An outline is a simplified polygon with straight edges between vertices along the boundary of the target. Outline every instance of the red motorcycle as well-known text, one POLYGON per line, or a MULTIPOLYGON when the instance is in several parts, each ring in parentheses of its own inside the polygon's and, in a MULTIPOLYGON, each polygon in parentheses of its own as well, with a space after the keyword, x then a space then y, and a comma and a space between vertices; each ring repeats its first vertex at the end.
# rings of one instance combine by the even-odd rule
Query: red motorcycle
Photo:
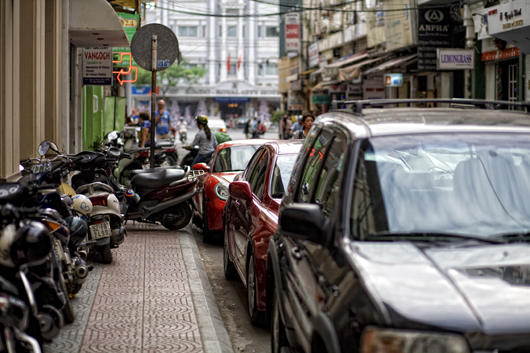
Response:
POLYGON ((131 180, 129 188, 124 192, 127 199, 127 208, 124 219, 150 223, 159 222, 165 227, 172 230, 177 230, 185 227, 189 222, 192 216, 192 207, 195 207, 192 201, 192 198, 196 192, 197 177, 205 173, 202 171, 190 170, 188 166, 186 169, 173 169, 161 167, 147 170, 135 170, 131 171, 131 180))

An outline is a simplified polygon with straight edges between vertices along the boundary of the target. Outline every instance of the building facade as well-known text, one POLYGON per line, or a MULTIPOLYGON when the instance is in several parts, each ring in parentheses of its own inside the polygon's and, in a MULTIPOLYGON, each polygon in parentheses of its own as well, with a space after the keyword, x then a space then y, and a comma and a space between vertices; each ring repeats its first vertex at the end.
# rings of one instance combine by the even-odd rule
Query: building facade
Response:
MULTIPOLYGON (((278 6, 253 1, 235 0, 218 0, 174 1, 158 0, 156 7, 146 9, 146 23, 161 23, 172 29, 178 38, 180 50, 185 61, 184 65, 205 68, 206 75, 195 84, 191 84, 182 82, 175 87, 169 87, 164 95, 172 113, 191 117, 199 113, 226 118, 238 116, 260 116, 264 119, 268 119, 268 114, 279 106, 280 98, 278 91, 278 16, 260 16, 266 14, 277 14, 278 6)), ((148 104, 149 96, 140 90, 135 90, 134 97, 137 105, 148 104)))

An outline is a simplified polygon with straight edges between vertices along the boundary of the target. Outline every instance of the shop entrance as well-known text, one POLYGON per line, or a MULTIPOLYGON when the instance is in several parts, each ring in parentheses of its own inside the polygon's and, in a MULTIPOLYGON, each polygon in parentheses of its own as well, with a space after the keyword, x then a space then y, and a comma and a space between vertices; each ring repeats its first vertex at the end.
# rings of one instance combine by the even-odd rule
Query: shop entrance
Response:
POLYGON ((219 106, 219 110, 221 113, 221 117, 225 120, 230 118, 241 117, 244 113, 245 104, 243 103, 220 103, 219 106))
POLYGON ((518 84, 519 66, 519 62, 518 57, 517 59, 507 60, 498 62, 496 66, 495 86, 496 88, 496 99, 514 102, 518 100, 519 89, 518 84))

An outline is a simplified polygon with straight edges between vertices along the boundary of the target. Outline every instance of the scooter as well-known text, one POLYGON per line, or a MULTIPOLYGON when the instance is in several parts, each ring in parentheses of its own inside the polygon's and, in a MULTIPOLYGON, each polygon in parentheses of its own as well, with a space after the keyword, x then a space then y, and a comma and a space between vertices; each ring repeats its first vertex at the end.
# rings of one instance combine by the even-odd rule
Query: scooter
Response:
POLYGON ((189 151, 183 158, 181 162, 181 167, 186 167, 186 166, 191 168, 192 166, 192 164, 195 158, 198 154, 199 150, 199 146, 193 146, 189 151))
POLYGON ((160 222, 165 227, 171 230, 177 230, 186 226, 191 220, 193 203, 192 198, 196 192, 197 177, 205 173, 202 171, 193 171, 189 168, 179 169, 155 168, 150 170, 140 171, 135 170, 131 172, 132 178, 129 188, 126 192, 128 199, 127 210, 124 216, 125 220, 131 220, 150 223, 160 222))

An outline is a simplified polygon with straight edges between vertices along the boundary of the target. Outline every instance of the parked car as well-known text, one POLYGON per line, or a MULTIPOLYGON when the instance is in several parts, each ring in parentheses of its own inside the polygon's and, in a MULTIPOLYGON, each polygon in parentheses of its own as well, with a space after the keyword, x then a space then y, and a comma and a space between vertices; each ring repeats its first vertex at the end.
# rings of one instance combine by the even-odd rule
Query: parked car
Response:
POLYGON ((244 128, 244 127, 248 122, 251 118, 252 117, 240 117, 237 119, 236 128, 244 128))
POLYGON ((211 130, 218 131, 224 133, 228 132, 227 131, 227 127, 225 121, 219 118, 212 117, 208 117, 208 126, 211 130))
POLYGON ((223 256, 224 274, 227 279, 240 278, 247 288, 248 310, 252 324, 266 323, 266 257, 269 238, 276 230, 278 221, 277 216, 281 200, 289 180, 293 167, 302 145, 300 141, 273 141, 265 144, 257 150, 242 175, 231 183, 229 187, 229 193, 224 212, 224 251, 223 256))
POLYGON ((204 175, 199 177, 197 188, 197 192, 194 197, 194 201, 197 211, 194 218, 196 225, 202 226, 203 232, 203 240, 207 241, 217 232, 219 233, 223 231, 223 225, 222 214, 228 195, 228 186, 235 176, 243 171, 256 150, 268 140, 238 140, 219 144, 215 153, 209 165, 202 163, 193 167, 199 169, 206 171, 204 175))
POLYGON ((447 108, 386 108, 387 104, 410 103, 416 100, 357 101, 353 109, 334 110, 318 117, 305 140, 279 211, 279 225, 269 244, 267 258, 267 307, 271 309, 272 351, 277 352, 290 346, 310 352, 527 352, 530 346, 530 164, 530 116, 524 112, 475 109, 484 106, 491 108, 497 105, 528 108, 523 103, 434 100, 454 104, 447 108), (366 108, 377 104, 379 109, 366 108))

